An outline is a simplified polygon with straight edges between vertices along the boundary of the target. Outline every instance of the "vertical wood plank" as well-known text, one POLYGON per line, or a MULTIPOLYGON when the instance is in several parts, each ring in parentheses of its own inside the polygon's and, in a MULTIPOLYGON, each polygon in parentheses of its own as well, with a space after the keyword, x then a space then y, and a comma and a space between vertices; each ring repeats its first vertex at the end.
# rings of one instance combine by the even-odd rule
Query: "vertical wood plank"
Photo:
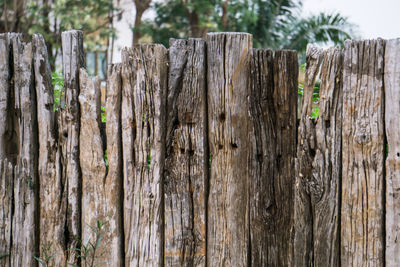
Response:
POLYGON ((400 56, 400 39, 393 39, 386 42, 384 67, 385 65, 384 81, 385 89, 385 119, 386 135, 388 147, 388 152, 386 160, 386 254, 386 266, 398 266, 400 261, 400 230, 399 226, 400 216, 400 197, 398 193, 400 189, 400 136, 399 132, 400 118, 400 56))
POLYGON ((383 217, 383 188, 384 184, 383 177, 384 152, 383 83, 384 41, 380 39, 368 41, 346 41, 344 52, 344 70, 342 140, 343 149, 342 160, 342 195, 341 218, 341 266, 382 266, 384 262, 383 217))
POLYGON ((109 164, 108 168, 108 172, 105 183, 107 216, 109 235, 109 241, 107 245, 111 258, 110 266, 124 266, 124 248, 122 212, 122 203, 123 199, 122 194, 123 190, 122 186, 123 182, 122 170, 121 123, 121 101, 122 93, 121 64, 117 64, 109 67, 107 85, 106 112, 107 159, 109 164))
POLYGON ((77 264, 78 260, 77 256, 73 249, 79 245, 77 241, 81 234, 81 174, 79 158, 80 113, 79 102, 78 97, 80 92, 79 85, 79 69, 84 66, 83 35, 82 31, 70 30, 62 33, 63 67, 64 79, 65 99, 66 107, 60 112, 59 125, 59 140, 61 152, 62 178, 62 182, 64 190, 63 194, 66 202, 66 221, 65 225, 66 251, 68 251, 68 262, 77 264))
POLYGON ((39 147, 38 170, 39 179, 40 223, 40 242, 42 246, 48 246, 51 244, 50 251, 43 251, 41 246, 40 256, 46 253, 55 254, 53 263, 57 265, 64 265, 66 258, 64 243, 65 201, 62 201, 62 185, 59 174, 57 171, 57 159, 58 141, 56 121, 54 110, 54 96, 51 73, 45 41, 42 35, 35 34, 32 41, 33 45, 34 60, 33 64, 35 77, 37 105, 39 147))
POLYGON ((248 261, 249 223, 249 200, 248 195, 250 144, 250 139, 248 133, 250 127, 248 114, 249 106, 248 97, 250 93, 249 79, 252 45, 252 35, 243 33, 209 33, 207 37, 207 66, 209 137, 210 152, 212 156, 209 185, 208 216, 207 266, 246 266, 248 261))
MULTIPOLYGON (((100 79, 96 77, 92 79, 88 75, 85 69, 81 68, 79 74, 80 91, 79 100, 81 113, 80 120, 80 163, 82 174, 82 220, 81 224, 82 230, 82 240, 83 244, 96 241, 96 235, 90 227, 98 228, 98 222, 107 223, 107 215, 105 187, 106 170, 102 139, 100 132, 101 114, 101 102, 100 79)), ((112 258, 109 252, 109 236, 106 232, 102 239, 101 246, 96 249, 96 258, 93 264, 99 264, 102 262, 107 265, 111 265, 112 258)))
POLYGON ((310 46, 308 50, 306 80, 314 80, 309 85, 305 86, 304 96, 309 98, 304 101, 305 105, 312 105, 313 91, 315 80, 318 73, 318 62, 322 60, 319 95, 320 99, 319 106, 319 118, 311 119, 312 108, 304 107, 299 129, 298 160, 296 167, 296 187, 295 224, 296 228, 295 247, 295 266, 340 266, 339 244, 340 202, 341 152, 342 90, 343 52, 338 48, 333 48, 323 51, 310 46))
POLYGON ((297 110, 298 72, 298 57, 296 51, 284 50, 276 50, 274 58, 274 86, 273 99, 276 121, 275 127, 276 131, 276 138, 270 141, 275 143, 276 168, 279 170, 274 178, 275 213, 274 217, 276 244, 274 247, 277 252, 277 259, 276 261, 278 265, 293 266, 294 215, 294 205, 295 169, 297 118, 296 114, 297 110))
POLYGON ((12 211, 13 171, 12 165, 6 159, 6 151, 7 137, 6 135, 9 122, 8 116, 10 95, 10 78, 11 74, 10 63, 10 44, 8 34, 0 34, 0 255, 4 255, 0 259, 0 266, 9 266, 11 249, 11 235, 12 211))
POLYGON ((123 59, 122 82, 123 86, 122 105, 123 112, 122 117, 122 127, 124 186, 124 222, 125 244, 125 265, 130 266, 162 266, 163 262, 163 193, 162 189, 165 151, 165 122, 167 83, 167 50, 161 45, 143 45, 123 50, 123 59))
POLYGON ((294 157, 296 126, 297 81, 298 77, 297 64, 297 54, 292 51, 277 51, 275 57, 271 50, 257 50, 253 51, 251 74, 250 119, 252 126, 249 132, 251 139, 251 161, 249 185, 250 209, 250 247, 251 266, 290 266, 292 262, 293 216, 294 162, 294 157))
POLYGON ((14 206, 13 190, 14 186, 14 168, 16 164, 18 152, 18 138, 15 125, 17 124, 16 114, 14 104, 14 79, 12 79, 13 74, 12 45, 13 39, 17 38, 21 34, 11 33, 0 34, 0 163, 1 167, 0 178, 0 241, 0 255, 4 255, 0 260, 0 266, 11 266, 12 229, 13 220, 14 206))
POLYGON ((294 251, 294 260, 295 266, 310 266, 313 261, 313 214, 312 210, 313 206, 309 188, 313 181, 313 159, 314 153, 317 148, 315 140, 315 125, 311 117, 313 104, 312 98, 316 80, 320 72, 320 67, 322 62, 323 54, 322 49, 308 45, 306 53, 306 66, 305 78, 302 101, 302 111, 298 133, 298 147, 296 163, 296 177, 295 200, 295 228, 294 251))
POLYGON ((11 266, 11 261, 12 231, 13 207, 13 197, 14 175, 13 170, 14 172, 13 164, 6 159, 0 160, 0 255, 3 255, 0 258, 0 266, 6 267, 11 266))
POLYGON ((273 104, 274 78, 273 66, 274 62, 274 55, 272 50, 254 49, 251 70, 251 86, 250 111, 253 128, 250 134, 253 139, 251 143, 252 155, 251 163, 254 165, 250 168, 251 178, 249 182, 250 186, 250 228, 251 266, 277 266, 278 255, 276 245, 275 227, 276 229, 274 213, 276 209, 274 191, 274 178, 278 171, 276 168, 275 144, 276 132, 275 128, 276 120, 276 116, 273 104))
POLYGON ((205 40, 193 39, 186 40, 170 39, 169 60, 170 66, 167 105, 167 140, 164 191, 165 200, 164 204, 165 214, 165 252, 164 256, 165 266, 205 266, 206 256, 205 242, 206 236, 206 213, 205 206, 208 169, 206 106, 205 40))
POLYGON ((14 210, 12 228, 11 266, 35 266, 36 264, 33 258, 36 254, 37 250, 38 232, 35 226, 37 215, 35 212, 37 201, 37 163, 38 151, 36 105, 36 100, 34 86, 32 48, 32 44, 22 42, 20 35, 13 40, 14 78, 14 89, 16 118, 17 122, 18 150, 17 164, 15 169, 14 184, 14 210))
POLYGON ((0 34, 0 161, 5 158, 6 154, 6 136, 5 136, 7 128, 8 120, 8 116, 7 112, 9 108, 8 104, 10 96, 10 78, 11 74, 10 65, 10 44, 8 34, 0 34))

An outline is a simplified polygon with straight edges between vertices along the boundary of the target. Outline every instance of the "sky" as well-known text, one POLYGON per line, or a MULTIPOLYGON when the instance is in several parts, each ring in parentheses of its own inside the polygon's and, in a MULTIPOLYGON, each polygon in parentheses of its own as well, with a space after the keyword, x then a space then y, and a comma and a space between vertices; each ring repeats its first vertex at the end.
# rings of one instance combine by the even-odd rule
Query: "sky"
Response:
POLYGON ((312 13, 318 13, 322 11, 333 12, 331 11, 336 11, 343 15, 348 17, 349 21, 359 26, 357 32, 360 38, 365 39, 375 39, 379 37, 386 39, 400 38, 400 0, 303 0, 303 7, 304 15, 308 15, 312 13))

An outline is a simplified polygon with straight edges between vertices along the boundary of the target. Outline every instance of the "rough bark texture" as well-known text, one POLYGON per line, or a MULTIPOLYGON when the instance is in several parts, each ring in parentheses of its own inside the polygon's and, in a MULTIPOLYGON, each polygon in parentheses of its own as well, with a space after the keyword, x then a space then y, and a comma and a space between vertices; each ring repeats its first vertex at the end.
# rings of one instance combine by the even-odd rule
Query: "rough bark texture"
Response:
POLYGON ((294 217, 295 160, 296 152, 296 123, 297 101, 298 79, 298 65, 297 52, 284 50, 279 50, 275 52, 274 63, 274 90, 273 95, 276 118, 276 122, 275 126, 276 132, 276 137, 270 141, 275 143, 275 153, 276 167, 278 171, 274 177, 274 225, 276 232, 273 234, 276 236, 275 243, 269 250, 277 253, 275 261, 278 266, 293 266, 294 217))
POLYGON ((207 262, 208 266, 246 266, 248 259, 249 225, 249 205, 248 192, 250 156, 250 139, 248 133, 250 129, 248 112, 249 108, 248 97, 250 93, 249 80, 252 45, 252 35, 243 33, 213 33, 207 35, 207 71, 208 95, 209 145, 212 158, 210 176, 210 188, 208 202, 208 221, 207 262))
POLYGON ((36 98, 34 88, 34 81, 32 65, 33 61, 32 54, 32 44, 22 42, 20 37, 13 39, 14 79, 14 88, 16 119, 16 131, 18 138, 18 149, 19 153, 17 159, 14 176, 14 211, 12 223, 12 229, 11 266, 35 266, 36 262, 32 259, 37 252, 36 242, 38 232, 35 228, 35 223, 38 213, 36 209, 38 184, 37 173, 38 143, 37 136, 36 103, 36 98))
POLYGON ((163 266, 163 193, 162 189, 165 151, 165 124, 167 79, 167 51, 162 45, 143 45, 123 50, 122 91, 122 129, 124 188, 124 222, 125 244, 125 266, 163 266))
POLYGON ((81 174, 79 158, 80 113, 78 96, 80 92, 79 87, 79 69, 84 66, 83 37, 82 31, 72 31, 62 32, 63 62, 65 98, 66 107, 60 112, 59 125, 59 138, 61 153, 60 163, 62 167, 61 171, 63 188, 63 201, 66 201, 66 221, 64 227, 66 242, 66 249, 68 252, 68 263, 75 263, 78 261, 76 253, 72 250, 78 246, 77 238, 80 238, 81 230, 81 174))
POLYGON ((344 50, 343 99, 342 143, 343 147, 342 158, 342 194, 341 217, 341 266, 382 266, 384 262, 384 245, 383 234, 384 230, 383 211, 384 206, 383 199, 384 175, 383 171, 384 157, 383 79, 384 45, 384 40, 374 40, 370 41, 346 41, 344 50))
POLYGON ((21 35, 9 32, 5 34, 0 34, 0 167, 0 200, 0 255, 4 255, 0 259, 0 266, 11 266, 11 249, 13 242, 12 231, 12 227, 14 216, 14 169, 16 162, 19 149, 18 141, 18 136, 15 129, 17 122, 14 101, 14 79, 12 79, 13 73, 13 58, 12 43, 14 39, 21 35))
POLYGON ((386 266, 398 266, 400 262, 400 229, 399 225, 400 219, 400 196, 398 193, 400 190, 400 134, 399 130, 400 120, 400 45, 400 39, 386 41, 385 56, 385 72, 384 76, 385 92, 385 122, 388 151, 386 162, 386 254, 386 266))
POLYGON ((54 110, 54 97, 51 73, 48 57, 47 50, 43 36, 34 34, 33 38, 34 62, 34 68, 36 88, 38 125, 39 147, 38 172, 39 178, 40 222, 39 226, 40 230, 40 242, 42 246, 47 247, 51 244, 50 251, 43 251, 41 246, 40 256, 45 253, 56 254, 53 261, 57 265, 64 265, 66 260, 65 247, 64 227, 65 217, 65 201, 62 197, 62 185, 59 174, 57 171, 57 156, 58 150, 56 121, 54 110))
POLYGON ((323 52, 315 47, 309 46, 307 50, 307 60, 306 83, 304 87, 304 106, 299 128, 298 159, 296 165, 295 241, 294 245, 295 251, 295 266, 340 266, 339 243, 339 230, 341 170, 341 155, 342 87, 343 53, 340 48, 331 48, 323 52), (312 110, 308 105, 312 105, 313 92, 315 84, 315 79, 318 75, 321 61, 322 63, 320 74, 321 80, 319 94, 320 99, 319 106, 319 117, 313 120, 311 116, 312 110))
POLYGON ((121 64, 110 66, 108 73, 106 108, 106 125, 107 147, 108 173, 105 181, 107 217, 109 236, 109 240, 107 245, 111 258, 110 266, 124 266, 123 234, 122 207, 123 196, 122 195, 123 190, 122 186, 123 182, 122 170, 121 123, 121 99, 122 93, 121 64))
MULTIPOLYGON (((106 168, 104 160, 104 154, 101 133, 100 135, 101 111, 101 100, 100 81, 98 77, 91 79, 82 67, 79 74, 80 92, 79 98, 81 114, 80 120, 81 124, 80 131, 80 163, 82 174, 82 233, 81 237, 83 244, 87 244, 89 241, 95 244, 99 233, 92 230, 101 231, 98 227, 98 222, 104 225, 107 221, 107 215, 105 186, 106 168)), ((93 264, 98 264, 103 261, 106 265, 111 265, 112 257, 108 250, 109 242, 109 234, 105 232, 102 239, 101 246, 91 253, 96 252, 96 258, 93 264)))
POLYGON ((207 144, 206 97, 205 42, 200 39, 192 39, 186 40, 170 39, 169 60, 170 66, 167 105, 167 140, 164 189, 165 235, 165 251, 164 256, 165 266, 205 266, 206 254, 206 189, 208 162, 207 144))
POLYGON ((0 160, 0 266, 5 267, 11 266, 11 256, 12 236, 12 227, 11 227, 13 216, 13 201, 14 175, 13 170, 14 172, 13 164, 6 159, 0 160))
MULTIPOLYGON (((251 161, 249 185, 250 209, 250 238, 249 243, 251 266, 288 266, 291 262, 290 244, 293 219, 290 214, 292 207, 293 195, 286 195, 281 187, 283 183, 285 190, 292 190, 294 183, 291 176, 285 174, 278 164, 282 164, 281 159, 283 142, 277 143, 277 134, 293 136, 296 132, 296 119, 292 109, 284 110, 291 104, 295 110, 297 100, 292 96, 297 94, 295 85, 288 81, 297 79, 297 55, 291 51, 278 51, 276 56, 279 58, 280 62, 275 61, 272 50, 257 50, 253 51, 251 80, 250 111, 253 130, 249 133, 252 138, 251 143, 251 161), (285 114, 286 125, 282 129, 278 120, 279 113, 285 114), (277 77, 277 71, 283 72, 284 68, 285 74, 277 77), (280 105, 274 105, 279 101, 280 105)), ((284 151, 285 155, 283 158, 289 162, 293 160, 293 152, 284 151)), ((287 165, 289 173, 293 173, 293 162, 287 165)), ((295 143, 288 143, 289 147, 295 143)))

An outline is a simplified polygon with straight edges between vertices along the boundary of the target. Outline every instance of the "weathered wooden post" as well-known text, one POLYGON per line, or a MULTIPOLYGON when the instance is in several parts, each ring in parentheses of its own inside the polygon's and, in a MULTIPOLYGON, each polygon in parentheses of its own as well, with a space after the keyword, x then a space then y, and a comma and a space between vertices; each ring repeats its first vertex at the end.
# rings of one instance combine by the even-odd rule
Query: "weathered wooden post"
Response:
POLYGON ((399 265, 400 261, 400 230, 399 226, 400 218, 400 197, 398 193, 400 189, 400 134, 399 128, 400 124, 400 82, 399 78, 400 68, 400 39, 395 39, 386 41, 385 56, 385 71, 384 75, 385 95, 385 123, 387 143, 388 147, 386 163, 386 253, 385 251, 386 259, 385 264, 389 267, 394 267, 399 265))
POLYGON ((65 102, 65 107, 61 109, 59 120, 59 143, 61 151, 62 177, 62 181, 65 192, 62 201, 65 201, 66 209, 65 237, 67 243, 66 248, 68 252, 68 263, 77 263, 78 259, 74 249, 79 245, 77 241, 81 236, 81 196, 82 190, 80 162, 79 158, 80 114, 80 110, 78 97, 80 92, 79 85, 79 69, 85 65, 83 46, 83 34, 81 31, 71 30, 62 33, 63 66, 64 78, 65 102))
MULTIPOLYGON (((106 170, 102 139, 100 132, 101 122, 101 98, 100 81, 98 77, 90 78, 85 69, 81 68, 79 73, 80 93, 79 98, 81 114, 80 119, 80 163, 82 174, 82 219, 81 223, 82 231, 82 243, 86 245, 89 241, 94 243, 98 237, 91 227, 101 231, 98 227, 98 223, 105 224, 102 230, 107 230, 107 209, 105 181, 106 175, 106 170)), ((116 266, 111 263, 113 260, 109 251, 109 234, 104 232, 101 245, 96 251, 96 258, 94 264, 103 262, 109 265, 116 266)))
POLYGON ((12 244, 10 256, 11 258, 11 266, 35 266, 36 262, 33 259, 37 251, 38 232, 35 227, 38 217, 38 211, 36 208, 38 204, 37 194, 38 190, 37 168, 38 148, 37 132, 36 99, 34 87, 32 48, 32 44, 22 42, 21 36, 17 36, 12 43, 13 54, 14 84, 14 105, 16 113, 16 122, 14 131, 18 137, 18 154, 14 174, 14 212, 12 222, 12 244))
POLYGON ((296 168, 295 232, 294 248, 295 254, 294 266, 340 266, 339 242, 340 208, 341 164, 342 109, 343 97, 342 83, 343 63, 343 51, 339 48, 331 48, 324 51, 310 45, 307 50, 307 59, 306 82, 303 93, 304 103, 298 134, 298 146, 296 168), (312 118, 313 93, 315 85, 315 79, 320 75, 319 102, 319 114, 318 118, 312 118))
POLYGON ((383 266, 384 262, 384 216, 383 211, 384 205, 383 200, 384 176, 384 119, 383 115, 384 109, 383 75, 384 53, 385 42, 380 39, 377 40, 355 41, 346 41, 344 51, 343 98, 342 145, 342 183, 341 228, 341 266, 364 266, 368 265, 383 266))
POLYGON ((66 203, 62 201, 63 197, 61 189, 63 185, 58 170, 60 168, 58 159, 59 155, 57 138, 58 140, 55 114, 54 109, 54 95, 51 72, 48 57, 46 45, 43 36, 36 34, 33 37, 33 62, 35 78, 37 107, 39 146, 38 170, 39 180, 39 209, 40 215, 39 222, 40 242, 42 246, 46 247, 51 244, 50 251, 44 251, 40 247, 40 256, 46 253, 55 254, 53 262, 57 265, 64 265, 67 257, 64 245, 65 240, 64 233, 66 203))
POLYGON ((163 177, 165 154, 165 124, 167 81, 167 50, 161 45, 140 45, 132 48, 123 50, 122 83, 122 113, 121 117, 122 125, 123 168, 124 182, 124 208, 125 262, 126 266, 163 266, 163 260, 163 185, 163 177))
POLYGON ((250 140, 249 135, 250 125, 248 113, 249 107, 248 97, 250 93, 249 80, 252 45, 252 35, 244 33, 208 33, 207 38, 207 62, 209 145, 212 159, 210 173, 208 207, 207 262, 208 266, 246 266, 248 261, 249 229, 249 201, 248 194, 250 158, 250 140))
POLYGON ((164 183, 164 205, 165 221, 164 225, 165 239, 164 258, 165 266, 206 266, 206 184, 208 180, 208 156, 207 131, 206 88, 206 74, 205 41, 200 39, 192 39, 186 40, 170 39, 169 60, 169 77, 167 107, 167 120, 166 159, 164 183))
POLYGON ((123 229, 123 209, 122 211, 123 197, 121 192, 123 192, 122 159, 122 155, 121 116, 122 81, 121 76, 122 64, 119 64, 110 66, 108 71, 107 86, 106 111, 106 125, 107 147, 108 172, 105 183, 107 216, 107 227, 109 234, 107 246, 111 259, 111 266, 124 266, 124 255, 123 246, 124 242, 123 229))
POLYGON ((251 266, 291 266, 293 262, 292 248, 293 232, 293 221, 294 161, 296 145, 295 139, 296 133, 297 87, 298 70, 297 55, 296 51, 276 51, 275 55, 271 50, 253 50, 251 73, 250 116, 251 128, 248 132, 251 138, 250 148, 251 152, 249 175, 250 236, 249 243, 250 253, 249 257, 251 266))

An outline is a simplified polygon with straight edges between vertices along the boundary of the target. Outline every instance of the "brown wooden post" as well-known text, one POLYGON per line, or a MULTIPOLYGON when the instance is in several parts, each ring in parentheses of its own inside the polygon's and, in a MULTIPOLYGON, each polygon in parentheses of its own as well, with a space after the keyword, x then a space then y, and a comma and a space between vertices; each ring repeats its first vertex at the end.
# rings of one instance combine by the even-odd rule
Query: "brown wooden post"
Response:
POLYGON ((39 197, 40 221, 39 225, 40 229, 40 240, 41 246, 40 251, 40 255, 45 255, 43 253, 56 254, 52 262, 57 265, 64 265, 67 257, 64 245, 65 202, 64 203, 61 189, 62 185, 59 172, 56 170, 59 168, 58 155, 57 129, 54 108, 54 96, 51 73, 46 45, 42 35, 35 34, 33 37, 33 62, 35 77, 37 105, 38 128, 39 144, 38 173, 39 177, 39 197), (43 251, 43 247, 48 247, 50 251, 43 251))
POLYGON ((62 177, 62 182, 65 190, 64 197, 66 208, 66 222, 64 228, 66 243, 66 249, 68 252, 67 259, 69 263, 78 263, 77 253, 73 249, 79 245, 77 241, 81 236, 81 200, 82 186, 79 154, 80 118, 80 110, 78 97, 80 92, 79 85, 79 69, 84 66, 83 35, 81 31, 72 30, 62 33, 63 66, 64 78, 65 100, 65 107, 60 111, 59 126, 59 139, 61 152, 62 177))
POLYGON ((205 41, 200 39, 192 39, 186 40, 170 39, 169 60, 170 65, 167 106, 167 125, 165 179, 164 183, 165 241, 165 251, 164 256, 165 266, 205 266, 206 256, 206 185, 208 177, 207 128, 206 92, 205 47, 205 41))
POLYGON ((386 176, 386 262, 386 266, 394 267, 399 265, 400 261, 400 230, 399 226, 400 216, 400 197, 398 193, 400 189, 400 134, 399 130, 400 122, 400 82, 399 78, 400 68, 400 38, 386 41, 385 56, 385 71, 384 75, 385 95, 385 123, 387 143, 386 176))
MULTIPOLYGON (((80 163, 82 174, 82 219, 81 223, 82 231, 82 243, 86 245, 89 241, 93 243, 96 242, 96 235, 91 226, 98 230, 98 222, 105 225, 102 230, 107 230, 107 212, 105 188, 106 168, 104 159, 104 155, 102 139, 100 132, 101 114, 101 100, 100 81, 98 77, 90 78, 85 69, 81 68, 79 73, 80 91, 79 99, 81 112, 80 121, 80 163)), ((101 244, 96 250, 94 265, 103 262, 108 265, 111 265, 112 258, 109 252, 109 236, 107 232, 104 232, 101 244)))
POLYGON ((295 233, 295 266, 340 266, 339 244, 341 167, 342 103, 343 99, 342 84, 343 62, 343 50, 334 47, 324 51, 315 47, 309 46, 307 50, 307 59, 306 84, 304 88, 304 105, 299 130, 296 174, 295 233), (311 116, 313 103, 312 99, 315 83, 315 79, 319 73, 321 82, 319 92, 319 115, 316 119, 311 116), (320 62, 322 64, 320 72, 319 70, 320 62))
POLYGON ((248 97, 250 93, 249 79, 252 47, 252 35, 244 33, 209 33, 207 37, 207 63, 209 146, 212 159, 210 174, 208 206, 207 265, 212 266, 246 266, 248 262, 249 230, 249 196, 248 198, 250 143, 249 133, 250 127, 248 111, 249 107, 248 97))
POLYGON ((107 147, 108 172, 105 183, 106 204, 109 239, 107 246, 111 257, 111 266, 124 266, 124 254, 123 245, 124 243, 122 213, 123 190, 122 161, 122 149, 121 145, 122 141, 121 130, 121 101, 122 93, 121 64, 110 66, 108 71, 106 107, 106 125, 107 147))
POLYGON ((14 65, 13 63, 14 75, 14 105, 16 113, 16 128, 14 129, 18 137, 18 153, 14 176, 14 212, 12 222, 12 244, 10 256, 10 266, 37 266, 33 258, 37 252, 38 230, 35 226, 38 216, 36 211, 38 186, 37 171, 38 146, 37 133, 36 100, 34 86, 32 48, 32 44, 22 42, 20 35, 12 42, 14 65))
POLYGON ((130 266, 163 266, 163 260, 163 185, 163 177, 165 154, 165 124, 167 81, 167 50, 161 45, 140 45, 132 48, 123 50, 122 85, 122 137, 123 159, 124 189, 124 222, 125 244, 125 265, 130 266))
POLYGON ((368 41, 346 41, 344 51, 343 99, 342 144, 342 189, 341 222, 341 266, 365 266, 370 265, 383 266, 384 260, 384 218, 383 210, 384 206, 383 199, 384 175, 383 171, 384 157, 383 75, 384 53, 385 42, 381 39, 368 41))

